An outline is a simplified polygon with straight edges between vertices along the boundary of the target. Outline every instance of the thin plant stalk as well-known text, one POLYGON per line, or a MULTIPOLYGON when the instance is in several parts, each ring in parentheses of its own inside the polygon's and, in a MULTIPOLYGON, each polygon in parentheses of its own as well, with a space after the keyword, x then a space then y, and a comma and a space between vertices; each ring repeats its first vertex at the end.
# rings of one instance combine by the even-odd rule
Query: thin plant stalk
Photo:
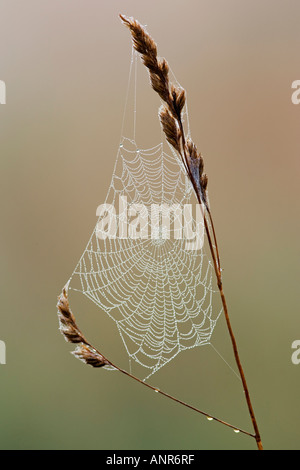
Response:
POLYGON ((164 103, 161 107, 159 113, 162 126, 168 142, 179 154, 195 191, 199 203, 202 209, 205 229, 213 262, 227 327, 231 341, 235 359, 241 379, 249 412, 255 433, 255 437, 258 449, 263 450, 262 443, 249 392, 236 341, 231 324, 222 282, 222 272, 216 235, 211 213, 207 198, 207 177, 203 170, 204 165, 202 156, 197 150, 196 145, 190 140, 186 141, 181 115, 185 102, 185 90, 169 83, 168 66, 166 61, 157 57, 157 47, 155 43, 140 23, 134 19, 120 15, 121 20, 130 30, 135 50, 141 54, 144 65, 148 68, 152 87, 159 95, 164 103), (211 232, 206 215, 208 214, 211 226, 211 232))

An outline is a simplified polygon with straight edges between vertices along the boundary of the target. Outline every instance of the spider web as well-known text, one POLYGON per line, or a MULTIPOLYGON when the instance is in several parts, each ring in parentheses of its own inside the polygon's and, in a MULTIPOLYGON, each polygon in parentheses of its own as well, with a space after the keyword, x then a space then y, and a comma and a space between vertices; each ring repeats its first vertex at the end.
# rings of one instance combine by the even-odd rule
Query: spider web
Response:
MULTIPOLYGON (((113 220, 114 236, 107 236, 108 225, 103 224, 103 213, 99 218, 88 243, 69 281, 69 288, 80 292, 92 301, 115 322, 129 357, 143 368, 145 380, 174 358, 182 351, 210 343, 210 339, 221 311, 213 308, 215 290, 213 266, 201 242, 201 249, 191 249, 191 234, 183 225, 182 212, 178 208, 188 208, 188 222, 193 234, 204 236, 203 219, 193 212, 196 204, 191 184, 186 175, 183 166, 175 152, 166 153, 162 142, 149 149, 138 148, 135 140, 122 135, 111 181, 104 204, 116 209, 113 220), (137 221, 137 209, 146 208, 150 219, 155 208, 174 208, 169 214, 169 226, 164 225, 159 217, 151 226, 146 237, 141 235, 141 223, 137 221), (126 201, 126 210, 121 210, 121 206, 126 201)), ((184 120, 188 123, 187 107, 184 120)))

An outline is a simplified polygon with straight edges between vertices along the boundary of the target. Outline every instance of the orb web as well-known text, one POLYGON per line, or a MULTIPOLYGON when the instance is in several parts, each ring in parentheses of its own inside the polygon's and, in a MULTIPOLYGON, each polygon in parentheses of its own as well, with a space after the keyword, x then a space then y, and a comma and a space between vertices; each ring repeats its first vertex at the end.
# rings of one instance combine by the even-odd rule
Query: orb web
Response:
MULTIPOLYGON (((107 226, 98 229, 103 219, 103 213, 99 218, 86 247, 70 278, 69 288, 80 292, 96 304, 102 314, 107 314, 115 322, 129 358, 142 367, 145 380, 177 356, 181 351, 208 344, 221 311, 214 308, 213 301, 216 289, 212 264, 205 251, 205 245, 197 249, 191 249, 191 234, 204 236, 203 220, 195 214, 196 203, 191 184, 179 159, 171 147, 165 153, 163 141, 149 149, 138 148, 135 140, 122 135, 105 204, 114 208, 113 231, 107 237, 107 226), (163 210, 153 224, 152 214, 156 209, 169 208, 167 225, 162 223, 163 210), (146 210, 146 216, 137 223, 137 209, 146 210), (147 230, 142 233, 141 220, 148 220, 147 230), (185 230, 182 214, 188 214, 184 221, 189 223, 189 230, 185 230)), ((184 115, 188 122, 187 107, 184 115)))

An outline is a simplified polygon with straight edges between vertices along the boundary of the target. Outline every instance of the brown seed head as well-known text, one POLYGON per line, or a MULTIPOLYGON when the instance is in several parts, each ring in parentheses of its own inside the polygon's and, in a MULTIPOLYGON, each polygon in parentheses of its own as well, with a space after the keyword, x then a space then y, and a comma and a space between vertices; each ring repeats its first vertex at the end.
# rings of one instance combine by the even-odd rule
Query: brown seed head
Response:
POLYGON ((129 28, 131 33, 134 47, 137 52, 144 56, 156 58, 157 54, 157 48, 156 44, 151 37, 144 28, 138 21, 131 17, 127 17, 124 15, 119 15, 124 24, 129 28))
POLYGON ((67 293, 67 289, 64 288, 61 294, 58 298, 58 303, 57 303, 59 323, 61 332, 65 338, 67 342, 76 343, 85 343, 86 341, 84 337, 80 331, 76 323, 75 318, 73 314, 70 309, 67 293))
POLYGON ((174 117, 165 105, 162 105, 159 110, 159 116, 161 124, 167 140, 179 153, 180 151, 180 137, 181 133, 177 123, 174 117))
POLYGON ((172 84, 171 87, 171 94, 173 102, 175 112, 177 116, 180 116, 186 100, 185 90, 183 88, 176 86, 172 84))
POLYGON ((182 122, 181 114, 186 101, 185 89, 173 84, 169 84, 169 68, 165 59, 159 59, 157 56, 157 48, 156 44, 140 23, 134 19, 120 15, 121 20, 130 29, 134 48, 141 54, 143 62, 149 71, 152 88, 157 92, 166 105, 161 107, 159 111, 160 121, 167 140, 175 149, 180 155, 193 185, 201 201, 208 207, 206 192, 207 186, 207 176, 203 174, 204 165, 202 156, 197 150, 196 146, 190 139, 185 143, 184 132, 182 122))
POLYGON ((95 368, 99 368, 110 364, 108 360, 93 348, 89 345, 84 344, 80 344, 73 353, 74 356, 83 362, 95 368))
POLYGON ((123 15, 119 15, 124 24, 130 29, 133 45, 136 51, 140 53, 144 64, 149 70, 151 84, 154 90, 158 93, 162 100, 169 104, 170 108, 172 108, 173 104, 169 89, 169 80, 168 76, 169 72, 169 68, 165 59, 157 57, 157 48, 156 44, 150 35, 149 35, 141 24, 133 18, 129 18, 123 15))

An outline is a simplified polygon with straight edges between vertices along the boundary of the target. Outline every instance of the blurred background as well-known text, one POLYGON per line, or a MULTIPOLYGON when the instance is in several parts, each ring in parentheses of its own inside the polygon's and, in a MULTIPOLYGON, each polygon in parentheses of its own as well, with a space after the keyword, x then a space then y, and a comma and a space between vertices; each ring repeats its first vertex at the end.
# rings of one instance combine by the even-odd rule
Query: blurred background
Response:
MULTIPOLYGON (((292 341, 300 339, 299 292, 299 233, 300 107, 291 103, 292 81, 299 79, 300 1, 258 0, 251 1, 229 0, 146 1, 52 0, 0 0, 0 79, 5 81, 7 90, 6 105, 0 105, 1 287, 0 339, 6 343, 7 365, 0 365, 0 449, 256 449, 255 441, 173 403, 117 373, 93 369, 74 359, 58 330, 56 300, 84 249, 96 222, 96 207, 104 201, 111 177, 119 143, 131 55, 130 35, 117 18, 120 12, 139 19, 157 42, 159 55, 166 58, 179 81, 187 91, 192 136, 205 158, 205 166, 209 179, 209 195, 219 241, 227 301, 264 446, 268 449, 300 449, 299 410, 300 365, 291 363, 292 341)), ((234 361, 225 324, 221 317, 211 341, 216 349, 207 346, 183 353, 150 379, 152 384, 206 411, 252 432, 240 382, 219 354, 234 368, 234 361)), ((89 301, 75 296, 71 305, 86 336, 106 355, 118 349, 121 356, 125 353, 114 324, 89 301)), ((140 69, 138 80, 138 134, 143 146, 155 145, 160 136, 157 114, 159 100, 149 88, 146 70, 140 69)))

